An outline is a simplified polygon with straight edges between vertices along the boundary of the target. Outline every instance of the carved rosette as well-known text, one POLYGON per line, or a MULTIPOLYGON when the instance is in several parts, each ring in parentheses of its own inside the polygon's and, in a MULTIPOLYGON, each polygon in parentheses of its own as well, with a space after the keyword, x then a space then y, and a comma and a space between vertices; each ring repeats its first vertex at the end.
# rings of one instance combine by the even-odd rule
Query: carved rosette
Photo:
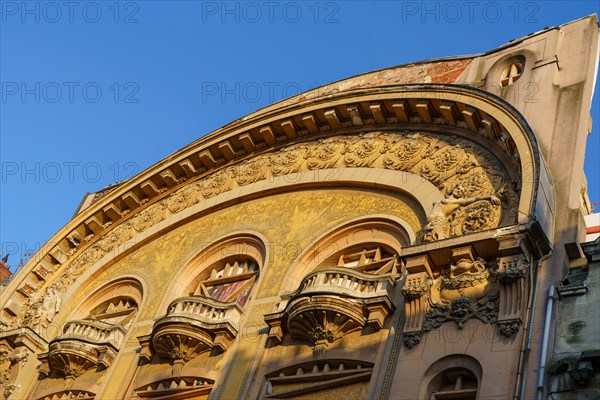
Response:
POLYGON ((282 343, 287 332, 291 338, 305 341, 316 347, 336 342, 346 335, 361 330, 367 326, 377 330, 382 328, 386 318, 394 309, 391 299, 394 283, 389 274, 377 275, 356 271, 341 267, 318 270, 306 276, 297 291, 286 295, 279 311, 266 315, 265 320, 270 327, 269 336, 275 343, 282 343))

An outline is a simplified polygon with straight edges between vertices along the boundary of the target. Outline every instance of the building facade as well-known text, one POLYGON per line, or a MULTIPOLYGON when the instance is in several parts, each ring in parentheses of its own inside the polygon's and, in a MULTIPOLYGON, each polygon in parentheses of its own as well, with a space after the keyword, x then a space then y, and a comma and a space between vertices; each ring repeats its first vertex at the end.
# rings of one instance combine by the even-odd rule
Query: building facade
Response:
POLYGON ((0 304, 0 396, 6 399, 411 399, 482 399, 597 398, 599 381, 598 304, 598 241, 585 244, 584 215, 591 213, 583 167, 586 140, 591 128, 589 112, 598 62, 598 20, 594 15, 556 28, 548 28, 481 55, 426 61, 372 72, 327 85, 266 107, 197 140, 133 178, 86 197, 75 216, 3 287, 0 304))

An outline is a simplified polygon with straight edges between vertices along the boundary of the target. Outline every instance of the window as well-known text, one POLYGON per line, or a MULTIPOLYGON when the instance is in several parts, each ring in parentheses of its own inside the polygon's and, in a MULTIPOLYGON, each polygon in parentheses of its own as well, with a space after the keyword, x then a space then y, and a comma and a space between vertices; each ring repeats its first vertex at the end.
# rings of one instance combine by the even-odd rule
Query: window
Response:
POLYGON ((259 269, 257 261, 251 258, 243 256, 233 256, 217 262, 207 269, 203 276, 210 275, 202 280, 195 286, 195 290, 189 295, 194 296, 199 296, 215 300, 226 303, 236 302, 242 307, 246 304, 252 288, 256 281, 259 269))
POLYGON ((118 296, 118 297, 108 300, 93 309, 85 319, 89 319, 101 321, 108 324, 118 324, 122 326, 128 326, 135 316, 138 308, 137 302, 131 297, 118 296))
POLYGON ((266 375, 266 382, 263 387, 263 399, 281 399, 290 398, 294 399, 303 398, 309 399, 326 398, 342 398, 346 400, 365 399, 367 388, 373 372, 373 364, 354 360, 341 360, 331 359, 306 362, 283 368, 266 375))
POLYGON ((420 387, 418 398, 429 400, 476 400, 478 395, 482 374, 481 364, 474 358, 465 354, 456 354, 444 357, 434 362, 424 374, 420 387))
POLYGON ((517 81, 521 77, 523 70, 522 63, 518 62, 514 62, 506 66, 503 70, 501 74, 501 86, 504 87, 511 85, 517 81))
POLYGON ((343 268, 348 268, 359 271, 376 274, 383 274, 388 273, 397 274, 397 259, 392 251, 381 246, 371 245, 363 245, 365 246, 352 248, 344 250, 341 254, 337 254, 324 262, 318 269, 334 267, 343 268), (337 259, 337 264, 332 264, 334 259, 337 259))

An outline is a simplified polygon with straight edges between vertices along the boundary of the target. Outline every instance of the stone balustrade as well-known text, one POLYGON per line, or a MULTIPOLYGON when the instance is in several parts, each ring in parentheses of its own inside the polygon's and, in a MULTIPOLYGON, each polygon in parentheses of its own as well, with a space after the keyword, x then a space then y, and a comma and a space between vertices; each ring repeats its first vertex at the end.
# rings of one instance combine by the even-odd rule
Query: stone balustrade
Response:
POLYGON ((204 323, 228 323, 235 327, 239 322, 241 315, 241 308, 235 303, 226 304, 220 303, 210 299, 194 296, 177 298, 169 305, 167 313, 164 318, 174 318, 181 317, 194 319, 204 323))
POLYGON ((171 302, 167 308, 167 313, 156 321, 151 334, 138 337, 142 350, 139 356, 146 360, 150 361, 155 353, 172 361, 178 372, 182 365, 204 351, 212 351, 223 352, 229 347, 237 335, 239 323, 242 313, 241 307, 236 303, 222 303, 211 299, 198 296, 188 296, 179 298, 171 302))
POLYGON ((63 334, 56 338, 57 340, 72 339, 81 339, 86 341, 100 344, 101 343, 110 343, 117 347, 122 342, 127 331, 122 325, 107 323, 102 321, 89 319, 85 319, 81 320, 75 320, 67 322, 63 329, 63 334))
POLYGON ((394 280, 389 274, 379 275, 372 274, 346 268, 329 268, 315 271, 304 278, 301 283, 297 291, 285 296, 285 298, 291 298, 303 294, 333 292, 359 298, 367 298, 387 295, 391 297, 394 285, 394 280))
POLYGON ((343 267, 335 267, 315 271, 307 275, 301 282, 297 291, 283 295, 276 312, 266 315, 265 320, 270 327, 269 336, 275 343, 281 343, 287 331, 293 338, 304 340, 316 345, 327 344, 338 340, 346 335, 369 326, 375 330, 381 329, 387 316, 395 310, 391 300, 395 283, 391 274, 374 274, 343 267))

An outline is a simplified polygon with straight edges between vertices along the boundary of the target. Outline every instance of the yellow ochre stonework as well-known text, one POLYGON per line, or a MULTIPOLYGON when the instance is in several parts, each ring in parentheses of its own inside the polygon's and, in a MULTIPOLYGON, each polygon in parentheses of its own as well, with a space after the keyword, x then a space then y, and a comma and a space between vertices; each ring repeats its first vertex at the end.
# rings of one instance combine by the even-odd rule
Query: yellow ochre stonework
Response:
POLYGON ((591 211, 582 166, 598 52, 598 21, 594 15, 558 27, 548 28, 481 55, 435 60, 390 68, 343 80, 266 107, 199 139, 132 178, 86 196, 75 216, 6 283, 0 286, 0 400, 117 399, 368 399, 421 400, 466 399, 593 398, 599 393, 597 319, 591 317, 598 296, 597 243, 584 243, 583 215, 591 211), (524 104, 510 93, 523 82, 536 82, 540 102, 524 104), (561 333, 554 344, 549 331, 561 333), (558 302, 562 314, 549 307, 558 302))

